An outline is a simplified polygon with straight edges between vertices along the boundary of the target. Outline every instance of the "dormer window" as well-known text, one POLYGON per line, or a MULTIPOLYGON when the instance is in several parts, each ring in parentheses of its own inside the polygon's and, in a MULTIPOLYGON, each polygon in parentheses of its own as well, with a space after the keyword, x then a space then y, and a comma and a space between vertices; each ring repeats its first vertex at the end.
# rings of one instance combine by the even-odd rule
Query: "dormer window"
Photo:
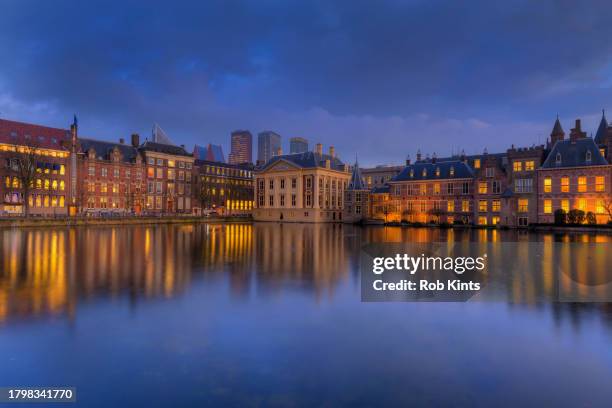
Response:
POLYGON ((440 169, 438 166, 436 169, 436 173, 435 173, 438 178, 440 175, 440 169))
POLYGON ((560 153, 557 153, 556 158, 556 164, 559 165, 561 164, 562 158, 560 153))
POLYGON ((414 176, 414 171, 412 168, 410 171, 410 177, 413 178, 414 176))
POLYGON ((591 152, 590 150, 586 152, 586 162, 591 162, 592 156, 591 152))
POLYGON ((450 176, 453 177, 455 172, 454 168, 452 165, 450 168, 450 176))
POLYGON ((427 175, 427 169, 423 169, 422 172, 422 177, 426 177, 427 175))

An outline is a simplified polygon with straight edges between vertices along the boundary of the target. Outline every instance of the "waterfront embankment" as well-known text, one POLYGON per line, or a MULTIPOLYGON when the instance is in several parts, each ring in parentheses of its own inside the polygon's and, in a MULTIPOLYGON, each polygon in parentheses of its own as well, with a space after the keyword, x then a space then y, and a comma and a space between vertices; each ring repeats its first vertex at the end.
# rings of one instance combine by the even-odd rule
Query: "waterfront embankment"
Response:
POLYGON ((95 217, 82 217, 72 218, 68 217, 56 218, 8 218, 0 219, 0 228, 42 227, 81 226, 140 225, 147 224, 177 224, 200 223, 216 223, 220 222, 231 223, 249 223, 253 220, 249 217, 209 217, 185 216, 177 217, 107 217, 101 218, 95 217))

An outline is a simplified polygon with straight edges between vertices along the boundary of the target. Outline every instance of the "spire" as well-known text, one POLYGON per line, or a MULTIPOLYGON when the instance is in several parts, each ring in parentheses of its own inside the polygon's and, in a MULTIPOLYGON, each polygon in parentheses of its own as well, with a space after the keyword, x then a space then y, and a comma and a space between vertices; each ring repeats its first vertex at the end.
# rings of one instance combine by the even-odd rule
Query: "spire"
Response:
POLYGON ((360 171, 358 163, 356 158, 352 173, 351 178, 348 185, 348 190, 365 190, 367 189, 360 171))
POLYGON ((73 125, 76 127, 74 128, 78 127, 78 122, 76 114, 74 114, 73 121, 73 125))
POLYGON ((553 129, 550 136, 551 144, 553 147, 555 143, 564 139, 565 134, 563 130, 559 119, 559 115, 557 115, 556 121, 555 121, 553 129))
POLYGON ((605 112, 602 108, 602 115, 600 123, 596 133, 595 138, 594 140, 596 144, 602 144, 604 143, 604 139, 607 131, 608 125, 608 123, 605 116, 605 112))

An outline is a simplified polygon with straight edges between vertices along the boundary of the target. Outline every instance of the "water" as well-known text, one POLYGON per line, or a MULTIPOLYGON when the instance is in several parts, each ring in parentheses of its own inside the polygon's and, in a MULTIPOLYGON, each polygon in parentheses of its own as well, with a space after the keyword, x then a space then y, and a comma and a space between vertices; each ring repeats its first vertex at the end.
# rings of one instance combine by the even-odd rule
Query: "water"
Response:
POLYGON ((126 406, 260 406, 413 405, 494 406, 609 406, 612 399, 612 308, 610 304, 562 304, 543 301, 535 295, 545 276, 508 284, 504 301, 456 303, 361 303, 359 271, 360 248, 366 243, 411 241, 558 242, 611 242, 610 237, 587 235, 539 235, 511 231, 411 229, 322 225, 258 224, 246 225, 195 225, 102 227, 53 229, 0 229, 0 386, 76 386, 78 406, 97 407, 126 406))

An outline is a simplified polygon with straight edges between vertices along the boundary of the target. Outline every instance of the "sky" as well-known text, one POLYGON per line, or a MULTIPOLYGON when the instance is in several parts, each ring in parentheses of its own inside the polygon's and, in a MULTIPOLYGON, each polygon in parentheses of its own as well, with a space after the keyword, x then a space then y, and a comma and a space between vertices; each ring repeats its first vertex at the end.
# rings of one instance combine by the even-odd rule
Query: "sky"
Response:
POLYGON ((612 108, 612 9, 603 1, 474 1, 466 2, 434 0, 348 1, 231 1, 55 1, 0 0, 0 118, 68 128, 74 114, 78 115, 80 135, 106 140, 128 139, 133 132, 149 137, 153 123, 158 123, 175 143, 187 145, 213 143, 222 144, 227 157, 231 130, 248 129, 255 135, 264 130, 274 130, 283 136, 283 150, 288 151, 289 138, 297 135, 324 146, 334 145, 340 157, 351 163, 357 155, 362 165, 403 163, 408 154, 414 159, 417 150, 441 157, 464 149, 467 154, 502 151, 511 145, 522 146, 545 143, 558 113, 567 134, 578 116, 587 132, 595 132, 603 109, 612 108))

